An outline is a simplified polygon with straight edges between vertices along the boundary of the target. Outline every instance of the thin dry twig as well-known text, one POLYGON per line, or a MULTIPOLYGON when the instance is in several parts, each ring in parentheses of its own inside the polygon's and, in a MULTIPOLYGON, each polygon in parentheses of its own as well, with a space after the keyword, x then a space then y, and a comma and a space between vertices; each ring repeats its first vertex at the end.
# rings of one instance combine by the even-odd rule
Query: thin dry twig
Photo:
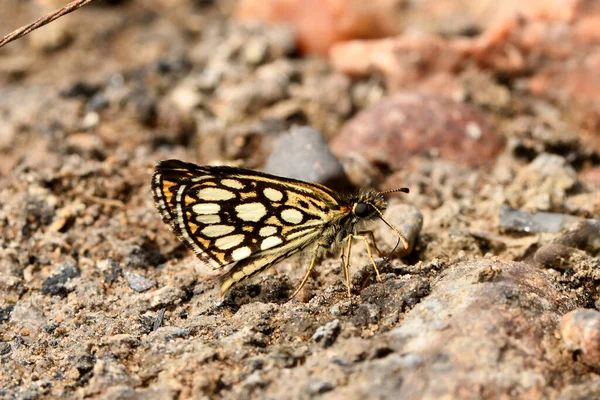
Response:
POLYGON ((61 17, 86 5, 95 0, 75 0, 63 7, 38 19, 34 22, 22 27, 3 37, 0 41, 0 47, 2 47, 6 44, 23 36, 61 17))

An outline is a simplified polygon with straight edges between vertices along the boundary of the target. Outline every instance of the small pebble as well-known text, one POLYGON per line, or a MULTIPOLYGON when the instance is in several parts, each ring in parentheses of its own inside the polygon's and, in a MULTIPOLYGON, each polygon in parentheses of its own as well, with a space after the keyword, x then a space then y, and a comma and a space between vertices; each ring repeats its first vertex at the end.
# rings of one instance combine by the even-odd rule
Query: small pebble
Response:
POLYGON ((132 272, 124 271, 124 275, 128 282, 129 287, 133 290, 140 293, 144 292, 154 287, 154 283, 146 278, 142 276, 132 272))
POLYGON ((594 368, 600 368, 600 312, 592 309, 578 309, 565 314, 562 318, 560 326, 561 335, 566 348, 572 351, 578 351, 582 362, 594 368))
POLYGON ((336 319, 318 328, 313 335, 312 338, 315 342, 319 343, 325 348, 330 346, 334 343, 338 336, 341 331, 341 325, 340 320, 336 319))
POLYGON ((300 127, 282 135, 273 149, 266 163, 264 171, 280 176, 311 182, 320 183, 337 190, 348 190, 350 185, 341 164, 332 153, 323 135, 318 131, 309 127, 300 127))
POLYGON ((149 294, 150 302, 151 307, 153 308, 167 305, 172 304, 185 297, 185 292, 177 287, 171 286, 165 286, 149 294))
POLYGON ((166 310, 166 308, 163 308, 159 310, 156 320, 153 326, 153 331, 155 331, 160 328, 164 321, 164 317, 166 310))
POLYGON ((557 243, 550 243, 542 246, 538 249, 534 255, 534 261, 545 267, 560 270, 566 270, 572 267, 573 261, 573 256, 576 256, 580 252, 583 257, 586 254, 574 248, 557 243))
POLYGON ((332 391, 336 386, 332 383, 318 378, 310 381, 307 385, 306 390, 310 396, 314 396, 326 393, 332 391))
POLYGON ((383 224, 378 225, 379 234, 376 238, 376 242, 379 249, 384 253, 388 252, 395 248, 393 255, 400 257, 405 256, 411 253, 419 235, 423 225, 423 217, 421 211, 417 207, 407 204, 396 204, 389 207, 384 214, 385 218, 409 241, 409 248, 405 250, 401 243, 398 243, 399 238, 395 232, 383 224))
POLYGON ((558 243, 571 247, 586 250, 592 254, 596 253, 600 248, 600 221, 596 220, 587 220, 578 223, 571 227, 558 239, 558 243))
POLYGON ((10 344, 5 342, 0 342, 0 356, 8 354, 12 349, 10 344))
MULTIPOLYGON (((565 214, 544 212, 530 212, 520 209, 516 209, 504 206, 500 208, 499 219, 499 227, 516 231, 536 233, 540 232, 557 233, 567 226, 584 221, 582 219, 565 214)), ((587 220, 593 224, 598 224, 600 221, 594 220, 587 220)))
POLYGON ((164 326, 166 327, 161 327, 151 333, 148 338, 151 341, 170 341, 177 338, 182 338, 186 337, 190 335, 190 331, 184 328, 171 326, 164 326))
POLYGON ((97 112, 93 111, 86 113, 81 123, 81 127, 86 130, 90 129, 96 126, 100 123, 100 116, 97 112))
POLYGON ((256 37, 248 40, 246 44, 243 49, 243 56, 245 61, 249 64, 254 65, 258 65, 265 61, 268 55, 269 49, 269 45, 266 40, 256 37))
POLYGON ((352 305, 351 301, 346 301, 348 302, 339 303, 332 306, 329 310, 331 314, 331 315, 335 316, 346 315, 350 312, 352 305))
POLYGON ((336 154, 359 153, 372 163, 388 165, 393 169, 404 168, 406 160, 420 154, 436 154, 439 158, 474 167, 492 163, 504 147, 504 140, 501 134, 488 123, 485 115, 476 108, 443 95, 403 91, 380 101, 370 108, 361 111, 347 121, 332 141, 331 145, 336 154))
POLYGON ((4 322, 9 320, 11 313, 16 305, 13 304, 1 309, 0 310, 0 323, 4 322))
POLYGON ((478 272, 477 283, 492 282, 496 280, 500 276, 502 272, 502 268, 498 266, 492 265, 487 266, 489 267, 484 268, 478 272))

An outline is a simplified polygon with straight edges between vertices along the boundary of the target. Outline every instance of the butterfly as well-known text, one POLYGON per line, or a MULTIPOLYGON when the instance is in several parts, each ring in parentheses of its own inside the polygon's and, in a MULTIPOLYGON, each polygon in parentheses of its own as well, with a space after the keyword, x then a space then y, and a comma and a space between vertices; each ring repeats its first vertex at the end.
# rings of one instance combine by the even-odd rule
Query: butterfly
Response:
POLYGON ((363 240, 378 279, 381 280, 368 237, 376 248, 372 232, 363 230, 368 223, 380 218, 395 232, 406 250, 409 246, 407 239, 383 217, 387 202, 382 195, 396 191, 409 193, 407 188, 381 192, 371 189, 362 189, 355 193, 339 193, 323 185, 296 180, 247 169, 225 166, 201 166, 178 160, 166 160, 158 163, 152 177, 152 190, 156 206, 164 221, 181 241, 205 264, 224 273, 221 278, 222 295, 233 286, 265 270, 291 255, 311 247, 312 257, 305 275, 291 297, 295 296, 306 283, 321 251, 342 250, 343 268, 347 290, 350 297, 349 261, 353 240, 363 240))

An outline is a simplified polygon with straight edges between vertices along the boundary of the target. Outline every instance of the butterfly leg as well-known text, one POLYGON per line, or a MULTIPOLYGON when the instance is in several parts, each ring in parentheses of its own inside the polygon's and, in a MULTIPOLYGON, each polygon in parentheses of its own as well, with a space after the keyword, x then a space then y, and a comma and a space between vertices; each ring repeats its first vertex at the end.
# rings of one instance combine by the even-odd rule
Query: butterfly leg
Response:
POLYGON ((368 255, 372 263, 375 270, 377 277, 377 279, 380 283, 382 280, 378 268, 374 259, 369 241, 368 241, 366 236, 357 235, 353 235, 353 238, 356 239, 363 240, 365 243, 368 255))
POLYGON ((364 231, 357 233, 360 235, 367 235, 369 236, 371 240, 371 244, 372 244, 379 257, 383 257, 383 255, 382 253, 377 246, 374 236, 374 235, 373 231, 369 231, 364 231))
POLYGON ((306 283, 314 267, 319 251, 320 247, 323 247, 327 244, 319 242, 315 247, 310 265, 309 266, 305 275, 300 284, 294 292, 290 297, 290 300, 296 296, 306 283))
MULTIPOLYGON (((346 283, 348 296, 351 297, 350 276, 349 270, 350 256, 352 246, 352 242, 354 235, 350 234, 344 239, 348 241, 346 253, 346 258, 344 263, 343 261, 343 269, 346 283)), ((344 259, 344 255, 342 255, 342 259, 344 259)))

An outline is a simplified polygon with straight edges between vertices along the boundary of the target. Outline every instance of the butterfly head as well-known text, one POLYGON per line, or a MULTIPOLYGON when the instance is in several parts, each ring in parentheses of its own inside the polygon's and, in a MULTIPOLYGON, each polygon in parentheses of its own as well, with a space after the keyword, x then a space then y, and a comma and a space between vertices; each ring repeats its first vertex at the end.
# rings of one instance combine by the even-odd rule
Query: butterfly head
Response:
POLYGON ((362 189, 352 204, 352 213, 357 220, 367 221, 379 217, 380 213, 384 212, 387 206, 387 202, 383 196, 380 193, 373 189, 362 189))
POLYGON ((409 245, 405 237, 385 218, 383 214, 387 206, 387 202, 383 195, 388 193, 399 192, 408 193, 410 189, 406 188, 397 189, 380 192, 373 189, 365 189, 360 191, 352 206, 352 212, 357 221, 368 221, 377 218, 381 219, 389 227, 396 233, 406 249, 408 249, 409 245))

